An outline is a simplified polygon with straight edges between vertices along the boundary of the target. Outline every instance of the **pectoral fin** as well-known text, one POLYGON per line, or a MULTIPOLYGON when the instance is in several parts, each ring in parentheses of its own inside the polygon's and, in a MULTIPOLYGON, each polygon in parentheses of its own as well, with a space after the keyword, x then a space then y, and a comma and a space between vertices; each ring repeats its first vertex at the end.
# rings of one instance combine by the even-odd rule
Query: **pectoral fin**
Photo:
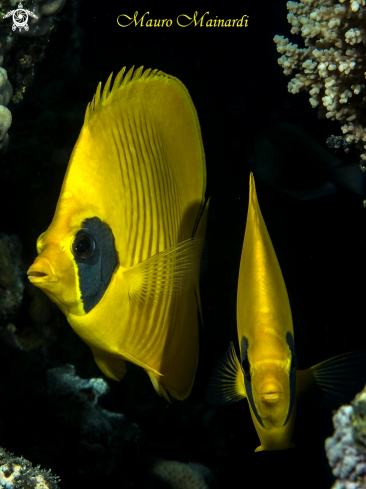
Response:
POLYGON ((129 291, 129 296, 137 305, 149 300, 156 302, 160 300, 164 300, 192 287, 198 280, 200 268, 201 255, 204 243, 204 239, 195 237, 180 243, 128 269, 124 272, 124 276, 130 282, 129 291))
POLYGON ((320 363, 308 369, 297 371, 297 397, 299 402, 313 405, 322 408, 336 408, 340 405, 348 402, 364 387, 366 379, 366 350, 360 350, 340 355, 320 363))
POLYGON ((232 404, 246 397, 243 373, 233 343, 231 342, 229 347, 223 358, 218 363, 211 378, 206 394, 206 399, 209 403, 219 405, 232 404))

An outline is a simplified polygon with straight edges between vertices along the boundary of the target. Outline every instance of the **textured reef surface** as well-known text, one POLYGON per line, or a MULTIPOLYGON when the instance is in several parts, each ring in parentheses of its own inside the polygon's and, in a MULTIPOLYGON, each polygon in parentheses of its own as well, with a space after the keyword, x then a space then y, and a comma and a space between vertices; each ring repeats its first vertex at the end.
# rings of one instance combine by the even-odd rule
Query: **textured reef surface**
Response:
POLYGON ((338 478, 332 488, 335 489, 362 489, 366 484, 366 389, 365 389, 356 396, 351 405, 342 406, 333 417, 333 422, 335 430, 334 435, 326 440, 325 446, 328 459, 334 475, 338 478))

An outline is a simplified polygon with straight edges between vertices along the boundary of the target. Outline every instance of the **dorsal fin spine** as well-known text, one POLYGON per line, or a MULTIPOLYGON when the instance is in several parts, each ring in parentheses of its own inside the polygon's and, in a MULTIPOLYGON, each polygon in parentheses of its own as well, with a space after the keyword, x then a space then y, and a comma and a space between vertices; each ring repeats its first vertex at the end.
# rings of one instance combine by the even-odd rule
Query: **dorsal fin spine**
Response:
POLYGON ((149 77, 150 73, 152 70, 153 69, 149 68, 145 70, 142 75, 141 78, 145 79, 145 78, 149 77))
POLYGON ((140 66, 134 73, 132 79, 133 80, 139 79, 141 76, 143 68, 143 66, 140 66))
POLYGON ((107 99, 110 93, 110 87, 111 81, 113 74, 113 72, 112 72, 109 77, 105 85, 101 96, 100 103, 101 104, 107 99))
POLYGON ((126 86, 130 80, 134 69, 134 67, 133 65, 129 71, 128 71, 123 80, 121 84, 121 87, 126 86))
POLYGON ((126 67, 123 67, 119 72, 116 77, 114 81, 114 83, 111 92, 113 92, 119 89, 123 78, 124 72, 125 74, 126 67))
POLYGON ((90 107, 91 103, 89 102, 87 106, 86 112, 85 113, 84 124, 87 124, 89 122, 90 116, 90 107))
POLYGON ((94 111, 98 108, 100 100, 101 92, 101 82, 99 82, 96 93, 94 97, 94 111))

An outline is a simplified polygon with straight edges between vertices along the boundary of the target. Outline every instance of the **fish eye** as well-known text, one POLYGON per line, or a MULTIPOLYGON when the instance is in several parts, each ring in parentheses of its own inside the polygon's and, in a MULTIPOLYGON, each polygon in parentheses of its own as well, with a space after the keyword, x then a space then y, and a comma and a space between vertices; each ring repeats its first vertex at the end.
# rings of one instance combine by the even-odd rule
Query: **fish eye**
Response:
POLYGON ((76 236, 72 244, 72 252, 76 258, 83 260, 90 258, 93 254, 95 249, 95 242, 91 236, 87 233, 81 233, 76 236))

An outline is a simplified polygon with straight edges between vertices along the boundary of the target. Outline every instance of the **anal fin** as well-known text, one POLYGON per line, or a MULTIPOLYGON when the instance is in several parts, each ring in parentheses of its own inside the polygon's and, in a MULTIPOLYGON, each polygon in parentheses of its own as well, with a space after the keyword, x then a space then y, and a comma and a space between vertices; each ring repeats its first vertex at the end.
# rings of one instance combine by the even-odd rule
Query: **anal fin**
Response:
POLYGON ((232 404, 246 397, 246 393, 244 383, 244 379, 240 363, 234 348, 233 342, 231 342, 227 351, 222 359, 218 363, 213 372, 206 394, 206 399, 210 404, 221 405, 232 404))
POLYGON ((171 403, 171 399, 170 399, 169 395, 165 389, 160 383, 154 375, 148 371, 147 372, 147 373, 150 379, 155 390, 160 397, 162 396, 170 403, 171 403))

